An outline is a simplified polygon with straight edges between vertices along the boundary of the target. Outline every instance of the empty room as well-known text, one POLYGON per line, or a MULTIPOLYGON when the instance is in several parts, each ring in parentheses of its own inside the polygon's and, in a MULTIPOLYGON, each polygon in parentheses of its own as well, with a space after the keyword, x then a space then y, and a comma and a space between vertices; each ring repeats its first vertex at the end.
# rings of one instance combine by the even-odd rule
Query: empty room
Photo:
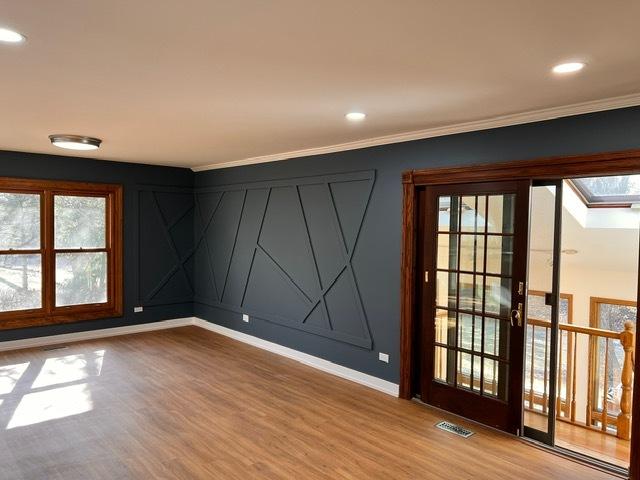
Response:
POLYGON ((640 376, 635 377, 640 261, 640 1, 524 1, 348 0, 16 1, 0 0, 0 480, 295 479, 640 479, 640 376))

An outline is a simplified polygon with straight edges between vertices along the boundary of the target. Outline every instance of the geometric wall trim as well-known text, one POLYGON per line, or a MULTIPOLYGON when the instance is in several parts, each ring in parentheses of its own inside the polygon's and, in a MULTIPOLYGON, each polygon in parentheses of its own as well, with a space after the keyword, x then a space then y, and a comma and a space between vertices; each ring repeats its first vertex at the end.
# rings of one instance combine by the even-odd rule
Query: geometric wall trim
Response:
POLYGON ((164 187, 139 185, 138 193, 137 242, 138 246, 137 291, 137 306, 153 306, 192 302, 195 290, 194 285, 193 231, 194 215, 194 198, 192 189, 179 187, 164 187))
MULTIPOLYGON (((352 262, 375 181, 375 170, 364 171, 195 189, 195 235, 192 256, 195 279, 194 301, 200 303, 240 313, 246 313, 261 319, 367 349, 372 349, 372 338, 352 262)), ((177 256, 173 256, 180 259, 167 274, 177 275, 184 257, 177 256)), ((170 221, 165 219, 165 230, 170 230, 170 221)))

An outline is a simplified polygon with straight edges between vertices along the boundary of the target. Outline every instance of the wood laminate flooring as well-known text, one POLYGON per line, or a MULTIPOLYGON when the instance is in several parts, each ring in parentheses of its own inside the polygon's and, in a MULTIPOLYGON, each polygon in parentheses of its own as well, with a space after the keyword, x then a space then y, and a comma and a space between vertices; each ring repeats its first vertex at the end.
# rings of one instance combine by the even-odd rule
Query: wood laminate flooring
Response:
POLYGON ((193 326, 184 328, 80 342, 55 350, 34 349, 0 353, 0 478, 32 480, 119 479, 446 479, 549 479, 578 480, 611 478, 606 474, 533 447, 516 438, 472 424, 417 403, 401 400, 193 326), (444 418, 472 429, 477 433, 467 440, 433 427, 444 418))

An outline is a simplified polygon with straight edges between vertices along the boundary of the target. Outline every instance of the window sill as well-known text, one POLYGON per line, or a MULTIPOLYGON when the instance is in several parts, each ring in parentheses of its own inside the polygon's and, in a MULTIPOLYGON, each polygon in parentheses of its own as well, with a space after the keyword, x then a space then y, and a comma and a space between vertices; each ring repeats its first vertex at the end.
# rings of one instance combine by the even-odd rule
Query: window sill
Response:
POLYGON ((38 313, 30 313, 28 314, 17 312, 13 315, 1 315, 5 318, 0 318, 0 330, 8 330, 35 327, 73 323, 98 319, 120 317, 124 314, 121 307, 103 307, 98 309, 85 309, 81 311, 77 311, 65 313, 48 314, 38 313))

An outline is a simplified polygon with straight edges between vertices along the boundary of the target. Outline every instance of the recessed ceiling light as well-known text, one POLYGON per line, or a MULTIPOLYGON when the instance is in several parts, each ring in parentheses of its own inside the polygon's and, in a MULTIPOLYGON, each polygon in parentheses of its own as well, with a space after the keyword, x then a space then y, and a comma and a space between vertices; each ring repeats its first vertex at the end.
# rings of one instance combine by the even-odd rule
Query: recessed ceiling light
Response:
POLYGON ((557 74, 564 74, 577 72, 581 70, 585 67, 585 64, 581 62, 571 62, 559 64, 553 67, 552 71, 557 74))
POLYGON ((10 43, 20 43, 25 41, 26 37, 19 33, 5 28, 0 28, 0 41, 10 43))
POLYGON ((50 135, 49 138, 52 144, 58 147, 73 150, 93 150, 98 149, 103 140, 91 137, 74 135, 61 135, 57 134, 55 135, 50 135))
POLYGON ((361 121, 365 119, 366 118, 366 114, 365 113, 357 112, 350 112, 345 115, 345 117, 350 121, 361 121))

